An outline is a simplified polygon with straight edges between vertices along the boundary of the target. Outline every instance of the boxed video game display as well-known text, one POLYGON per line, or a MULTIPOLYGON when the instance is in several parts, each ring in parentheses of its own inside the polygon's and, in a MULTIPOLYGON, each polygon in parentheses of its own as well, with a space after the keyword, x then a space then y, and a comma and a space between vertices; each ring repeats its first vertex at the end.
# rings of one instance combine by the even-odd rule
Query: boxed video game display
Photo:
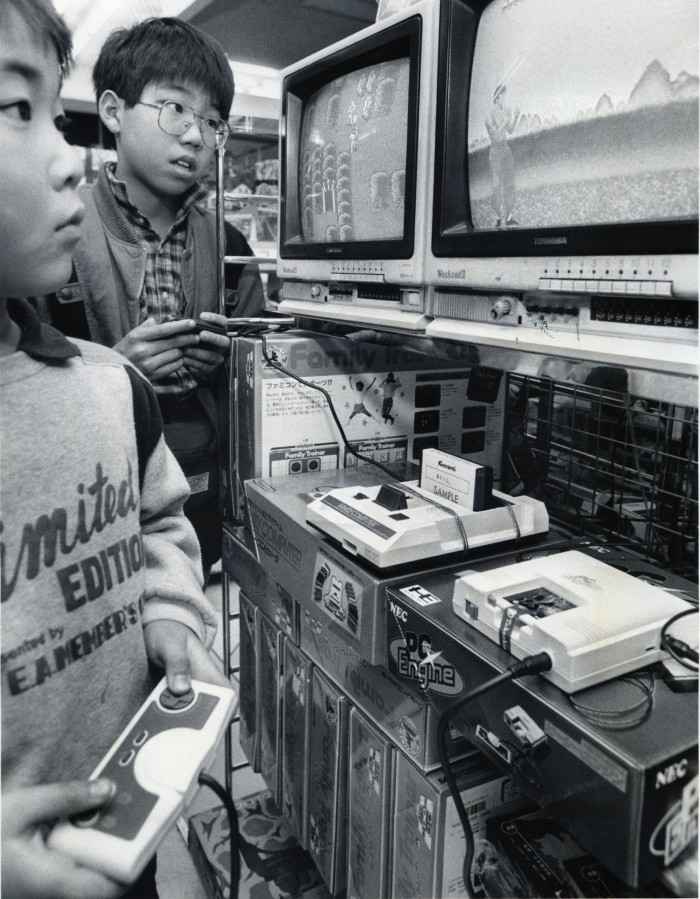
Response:
MULTIPOLYGON (((235 533, 265 570, 268 580, 277 586, 266 590, 268 596, 280 591, 327 622, 331 628, 354 646, 373 664, 384 664, 386 657, 384 598, 387 587, 404 579, 408 567, 381 572, 346 552, 306 521, 306 507, 310 501, 335 488, 392 483, 390 475, 370 465, 357 468, 263 479, 259 478, 246 481, 247 511, 247 527, 235 529, 235 533)), ((245 563, 234 544, 225 547, 225 564, 245 576, 245 563)), ((418 478, 418 467, 413 465, 394 465, 389 468, 402 481, 418 478)), ((474 550, 469 557, 482 558, 503 553, 503 543, 474 550)), ((443 556, 423 561, 420 570, 443 570, 447 561, 443 556)), ((448 562, 453 566, 458 564, 453 556, 448 562)))
POLYGON ((296 603, 289 592, 272 577, 268 574, 268 570, 258 562, 254 554, 239 540, 231 529, 225 525, 222 534, 222 565, 226 574, 235 580, 241 590, 251 602, 255 604, 269 620, 273 622, 287 638, 298 644, 298 619, 296 603))
MULTIPOLYGON (((299 383, 293 375, 324 389, 330 398, 350 444, 357 452, 383 463, 419 460, 423 447, 433 447, 466 457, 500 472, 504 416, 504 385, 501 373, 397 346, 363 342, 348 338, 298 331, 269 335, 265 340, 266 356, 292 374, 278 370, 265 359, 262 338, 254 336, 237 339, 235 403, 231 411, 234 435, 231 450, 230 468, 234 490, 247 479, 310 472, 321 473, 358 464, 358 459, 345 448, 325 398, 318 390, 299 383)), ((239 495, 238 515, 242 518, 239 495)))
MULTIPOLYGON (((436 736, 439 714, 434 707, 430 695, 418 695, 398 677, 393 674, 384 666, 369 664, 359 651, 349 644, 321 618, 305 609, 300 609, 300 641, 302 650, 321 669, 326 673, 379 730, 385 734, 422 769, 429 769, 440 765, 436 736)), ((470 744, 453 729, 453 753, 457 755, 469 750, 470 744)))
POLYGON ((349 783, 348 788, 348 857, 347 894, 354 899, 374 899, 388 895, 392 822, 392 798, 395 749, 391 740, 372 726, 356 708, 351 708, 350 717, 349 783))
MULTIPOLYGON (((267 582, 275 584, 301 605, 313 610, 320 617, 326 618, 335 631, 362 651, 374 665, 385 659, 385 630, 383 599, 386 582, 397 578, 381 577, 350 559, 340 550, 330 545, 316 529, 305 523, 306 507, 311 498, 331 486, 374 483, 391 479, 380 471, 366 466, 359 469, 324 472, 322 477, 315 473, 248 481, 246 485, 248 527, 244 531, 245 543, 267 573, 267 582)), ((234 561, 232 570, 244 573, 238 561, 242 556, 235 547, 227 555, 234 561)), ((416 468, 400 465, 395 468, 400 477, 416 468)))
POLYGON ((259 626, 260 612, 241 592, 239 597, 240 605, 240 674, 239 707, 240 724, 239 731, 240 745, 253 770, 260 772, 259 744, 260 734, 260 715, 261 709, 258 694, 260 680, 259 671, 260 646, 259 641, 259 626))
POLYGON ((296 838, 305 849, 308 845, 308 818, 307 814, 309 759, 309 739, 312 662, 286 638, 284 646, 283 690, 282 713, 283 717, 282 738, 282 809, 296 838))
POLYGON ((260 727, 259 754, 260 772, 277 807, 281 809, 281 758, 282 704, 281 687, 284 653, 283 645, 284 635, 260 612, 259 619, 259 687, 256 693, 260 707, 260 727))
MULTIPOLYGON (((569 694, 538 674, 504 683, 457 712, 451 720, 464 734, 597 859, 630 886, 639 887, 656 877, 679 856, 697 834, 698 758, 698 721, 697 694, 674 691, 651 667, 569 694)), ((390 671, 416 699, 430 696, 437 714, 514 663, 516 659, 453 612, 454 573, 428 575, 390 588, 387 594, 387 640, 390 671)), ((626 550, 587 545, 582 540, 579 549, 687 596, 697 595, 697 586, 668 572, 661 572, 626 550)), ((517 561, 512 554, 503 556, 502 565, 517 561)), ((469 569, 481 570, 477 561, 469 569)))
MULTIPOLYGON (((423 899, 461 897, 466 894, 462 873, 465 850, 465 835, 442 768, 426 775, 402 755, 398 753, 395 774, 392 882, 391 899, 423 899)), ((455 780, 468 815, 475 841, 483 840, 487 817, 510 809, 514 814, 532 806, 509 777, 505 776, 480 753, 475 752, 452 763, 455 780)))
POLYGON ((347 867, 347 796, 349 703, 346 696, 333 685, 315 666, 312 672, 312 700, 310 709, 308 819, 308 849, 331 893, 335 895, 345 890, 347 867))

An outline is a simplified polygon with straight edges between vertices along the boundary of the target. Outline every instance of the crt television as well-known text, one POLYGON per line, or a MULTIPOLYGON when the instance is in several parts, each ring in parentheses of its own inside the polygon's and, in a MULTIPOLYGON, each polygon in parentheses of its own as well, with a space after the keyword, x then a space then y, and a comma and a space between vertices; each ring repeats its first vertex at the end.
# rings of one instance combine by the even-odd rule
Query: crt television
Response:
POLYGON ((459 281, 449 270, 466 267, 471 285, 535 288, 544 274, 552 275, 552 260, 571 257, 572 277, 603 277, 606 259, 611 258, 608 275, 620 275, 612 261, 622 256, 625 279, 644 281, 661 278, 666 267, 678 293, 697 296, 696 276, 687 261, 698 252, 698 6, 696 0, 667 0, 663 3, 629 0, 453 0, 446 4, 441 26, 437 96, 445 99, 438 107, 430 278, 436 283, 459 281))
POLYGON ((371 320, 371 309, 400 312, 399 320, 422 321, 422 290, 429 215, 428 203, 430 174, 428 163, 434 126, 434 83, 439 3, 424 0, 282 71, 282 109, 280 139, 280 212, 278 274, 285 282, 285 308, 290 299, 349 310, 360 305, 364 310, 348 317, 371 320))
MULTIPOLYGON (((583 353, 616 351, 616 343, 581 342, 581 336, 618 332, 620 336, 686 342, 697 340, 698 158, 698 0, 613 0, 444 0, 440 26, 435 145, 432 232, 425 273, 431 286, 430 312, 436 317, 508 325, 526 322, 534 342, 552 349, 554 332, 570 333, 570 346, 583 353)), ((455 335, 452 323, 432 323, 428 333, 455 335)), ((469 327, 469 336, 488 339, 494 328, 469 327)), ((646 341, 637 361, 657 354, 646 341)), ((510 337, 523 343, 523 335, 511 329, 510 337)))

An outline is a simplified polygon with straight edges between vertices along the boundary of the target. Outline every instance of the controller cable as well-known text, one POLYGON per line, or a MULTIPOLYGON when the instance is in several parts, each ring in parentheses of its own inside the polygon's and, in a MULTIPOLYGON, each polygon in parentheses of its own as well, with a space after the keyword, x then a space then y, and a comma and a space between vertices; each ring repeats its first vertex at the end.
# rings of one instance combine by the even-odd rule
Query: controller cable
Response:
POLYGON ((456 712, 478 697, 505 682, 528 675, 550 670, 552 666, 552 661, 549 655, 543 652, 520 660, 508 667, 505 671, 476 687, 446 709, 439 718, 437 731, 438 747, 442 768, 464 832, 466 844, 462 870, 465 892, 468 897, 474 897, 471 880, 471 871, 474 855, 474 836, 466 809, 456 781, 449 756, 447 737, 449 733, 449 722, 456 712))
POLYGON ((661 647, 667 651, 677 662, 687 669, 697 674, 699 663, 699 654, 697 648, 693 648, 683 641, 670 635, 668 632, 671 626, 680 619, 689 615, 698 613, 698 608, 690 608, 671 617, 663 626, 661 632, 661 647))
POLYGON ((221 800, 226 810, 229 824, 230 858, 230 899, 238 899, 240 880, 239 830, 238 817, 233 798, 218 781, 206 773, 201 772, 198 779, 199 784, 209 787, 221 800))

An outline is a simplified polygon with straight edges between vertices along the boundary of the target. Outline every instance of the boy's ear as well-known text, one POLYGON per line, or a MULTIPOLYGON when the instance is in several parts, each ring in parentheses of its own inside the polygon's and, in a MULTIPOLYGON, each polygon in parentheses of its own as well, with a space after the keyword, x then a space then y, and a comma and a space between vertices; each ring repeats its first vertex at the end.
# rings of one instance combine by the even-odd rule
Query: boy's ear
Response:
POLYGON ((120 133, 121 129, 122 116, 125 106, 125 102, 111 90, 105 90, 98 101, 98 112, 101 120, 107 129, 114 134, 120 133))

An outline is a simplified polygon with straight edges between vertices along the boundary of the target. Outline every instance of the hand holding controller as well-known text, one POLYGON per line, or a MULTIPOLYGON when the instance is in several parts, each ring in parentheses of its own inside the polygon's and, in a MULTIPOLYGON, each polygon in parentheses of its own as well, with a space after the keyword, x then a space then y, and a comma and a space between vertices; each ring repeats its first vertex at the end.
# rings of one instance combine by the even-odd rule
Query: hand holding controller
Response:
POLYGON ((110 806, 58 824, 49 836, 49 845, 66 853, 79 862, 100 871, 121 882, 132 883, 140 874, 161 840, 196 790, 199 775, 209 764, 232 716, 236 702, 235 691, 199 681, 192 681, 192 688, 187 694, 176 696, 169 691, 164 678, 130 722, 91 776, 109 778, 117 784, 117 794, 110 806))

